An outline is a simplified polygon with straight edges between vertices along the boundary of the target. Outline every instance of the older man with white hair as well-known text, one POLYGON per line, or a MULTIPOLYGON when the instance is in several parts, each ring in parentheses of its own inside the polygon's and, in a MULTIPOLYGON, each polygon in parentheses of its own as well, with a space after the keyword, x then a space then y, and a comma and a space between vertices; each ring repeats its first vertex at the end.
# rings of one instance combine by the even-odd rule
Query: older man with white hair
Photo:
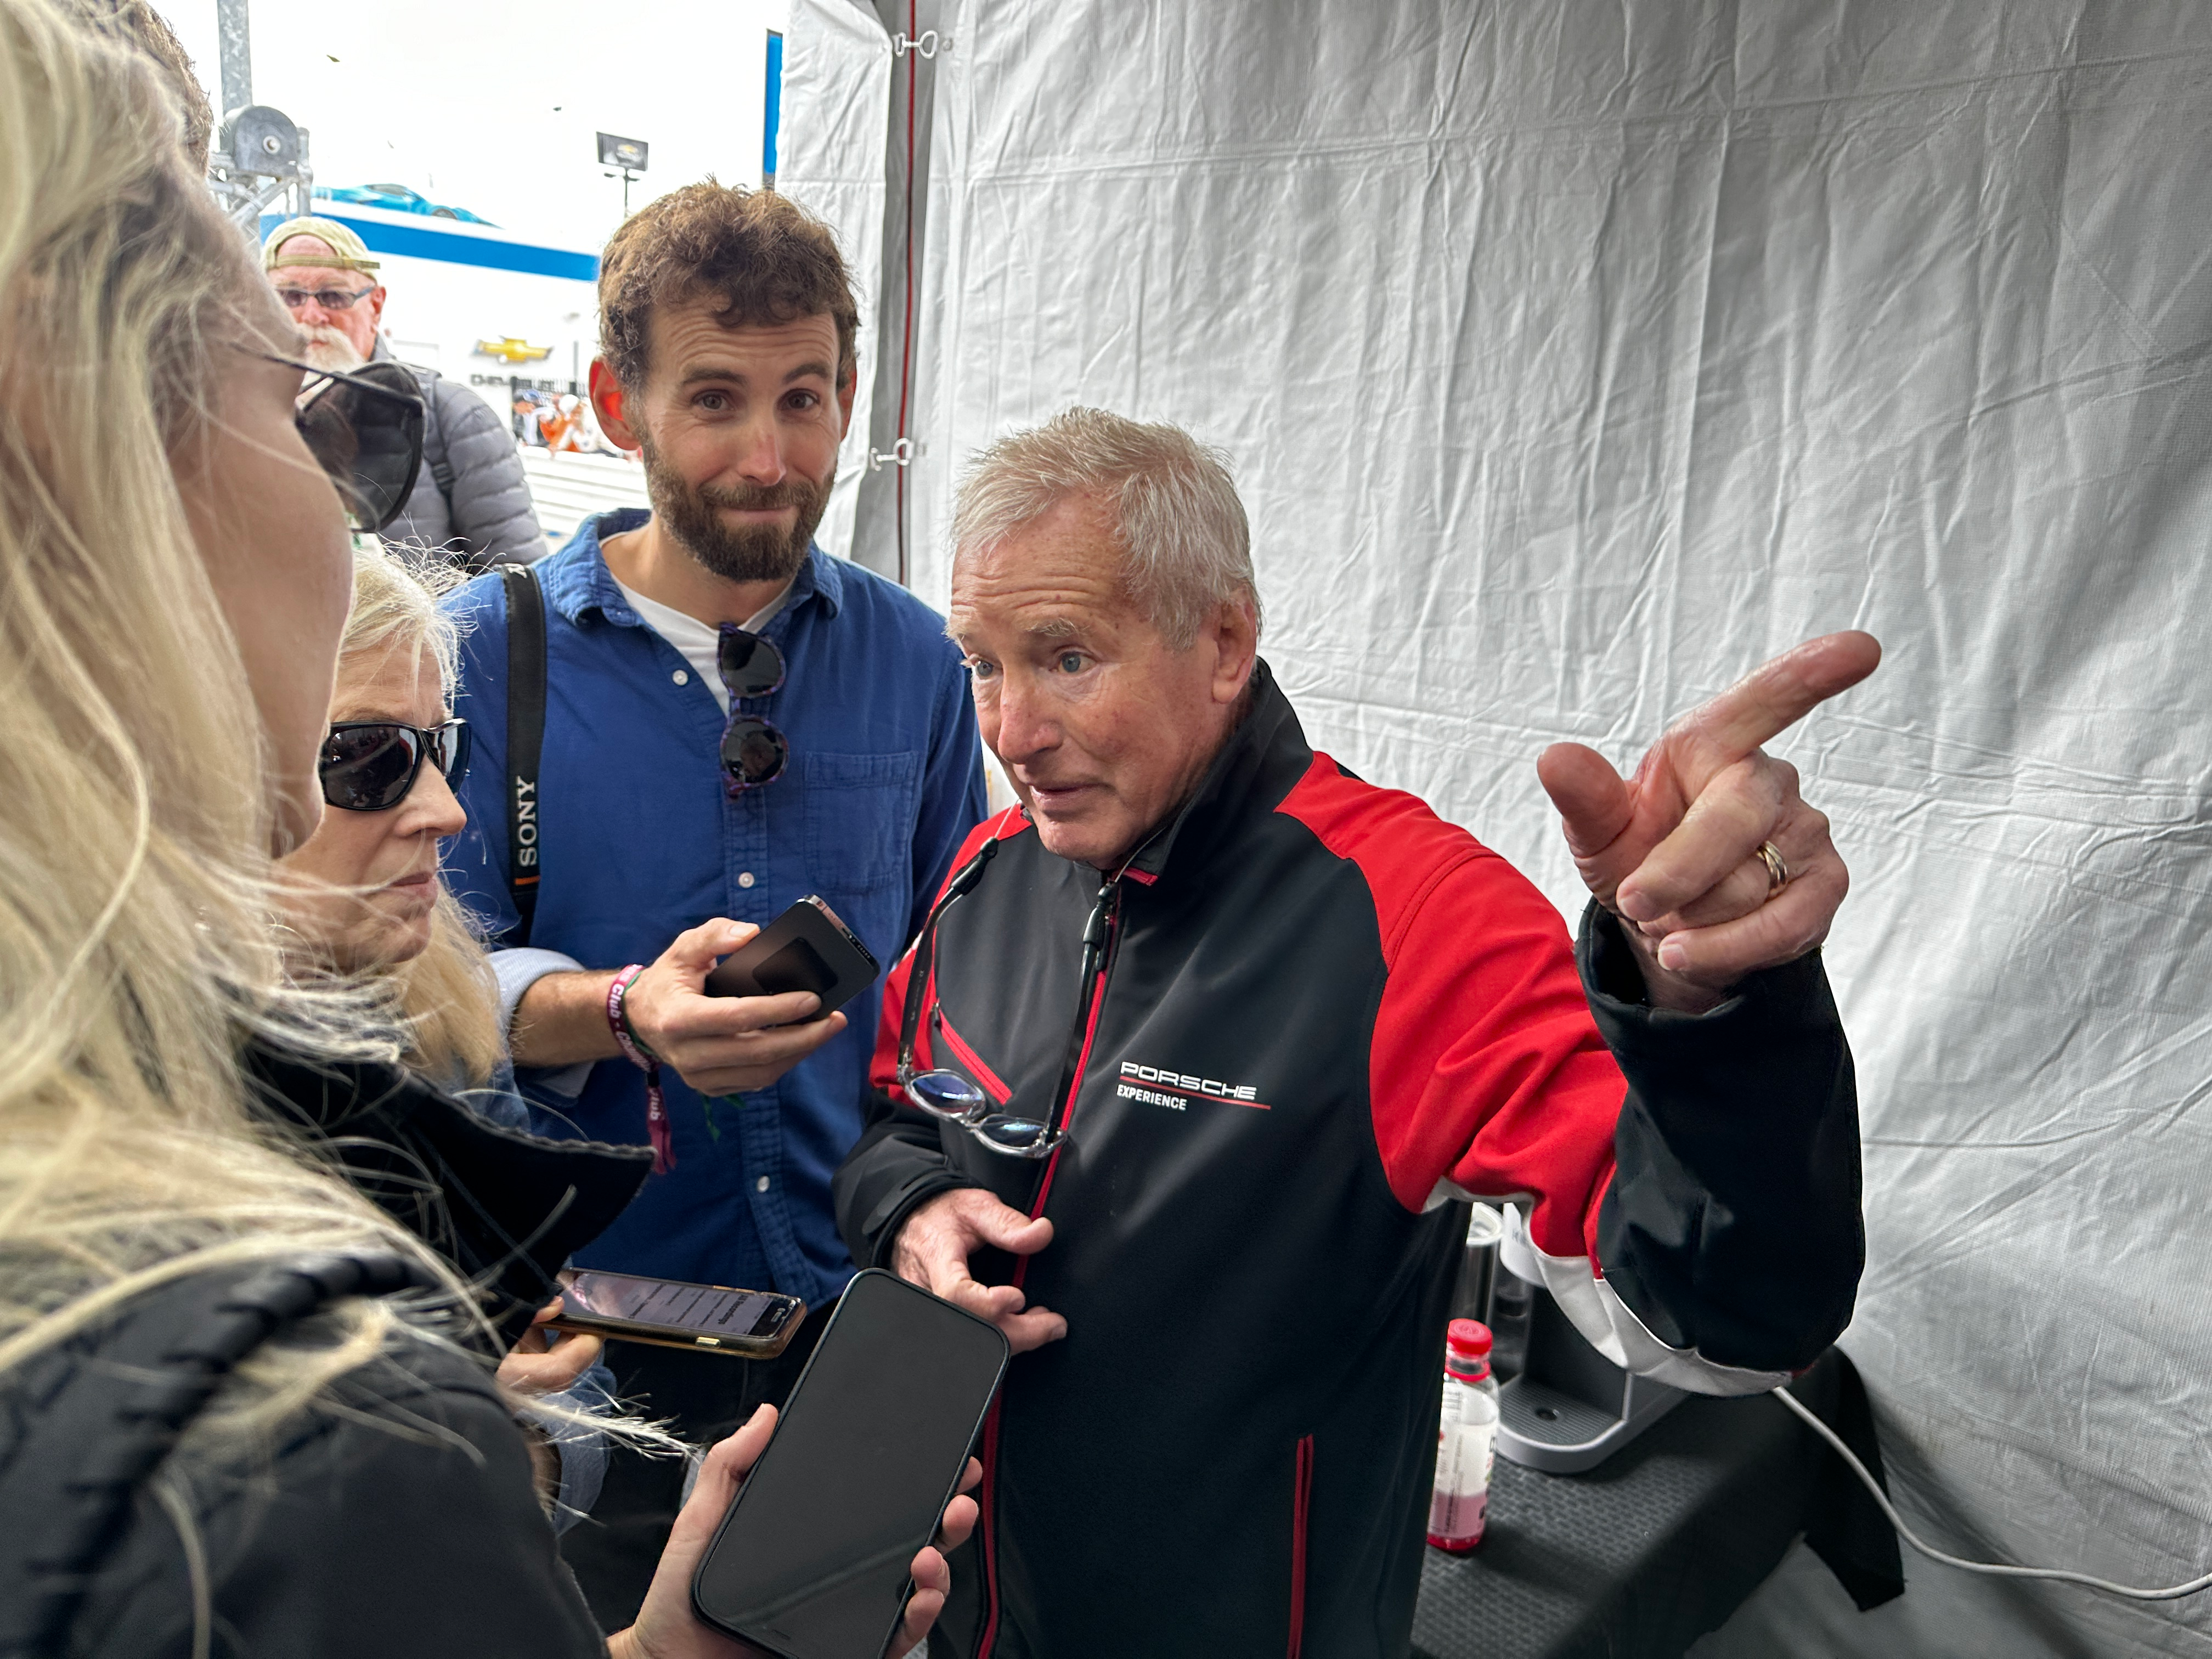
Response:
POLYGON ((1721 1394, 1767 1389, 1811 1362, 1846 1324, 1863 1255, 1851 1061, 1816 952, 1848 884, 1823 817, 1759 745, 1875 668, 1880 647, 1865 634, 1830 635, 1775 659, 1670 729, 1627 781, 1590 750, 1556 744, 1538 763, 1593 897, 1577 946, 1535 888, 1465 831, 1314 752, 1257 650, 1261 618, 1243 512, 1220 460, 1177 430, 1079 410, 988 450, 961 489, 948 631, 966 654, 980 725, 1022 802, 975 830, 884 1002, 872 1123, 837 1178, 841 1223, 856 1261, 886 1266, 997 1322, 1022 1352, 986 1432, 981 1559, 939 1638, 963 1656, 1407 1654, 1435 1444, 1443 1331, 1468 1196, 1509 1198, 1524 1210, 1527 1255, 1583 1332, 1614 1360, 1678 1386, 1721 1394))
MULTIPOLYGON (((441 550, 469 570, 536 560, 547 551, 517 447, 507 421, 476 394, 427 368, 409 363, 427 404, 422 464, 415 489, 401 516, 382 532, 386 538, 441 550)), ((268 279, 303 332, 305 360, 319 368, 343 371, 374 358, 393 358, 379 329, 387 292, 375 274, 381 268, 357 233, 335 220, 309 216, 277 225, 264 243, 263 261, 268 279)))

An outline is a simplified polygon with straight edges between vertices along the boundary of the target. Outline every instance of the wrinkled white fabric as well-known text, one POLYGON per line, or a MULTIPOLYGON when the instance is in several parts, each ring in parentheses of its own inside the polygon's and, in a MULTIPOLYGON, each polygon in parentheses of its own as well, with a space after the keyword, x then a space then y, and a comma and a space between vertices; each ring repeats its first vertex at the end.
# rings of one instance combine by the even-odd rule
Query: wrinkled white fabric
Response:
MULTIPOLYGON (((1531 763, 1546 742, 1571 736, 1630 764, 1669 717, 1807 635, 1861 625, 1888 646, 1881 674, 1778 742, 1834 823, 1856 880, 1828 957, 1862 1068, 1870 1263, 1847 1346, 1869 1378, 1900 1502, 1948 1546, 2161 1584, 2212 1565, 2212 1314, 2200 1261, 2212 1238, 2212 9, 2034 0, 1683 0, 1516 6, 1407 0, 1287 0, 1267 8, 965 0, 940 58, 918 355, 915 586, 941 604, 953 476, 978 445, 1078 400, 1182 422, 1227 451, 1252 516, 1271 659, 1316 742, 1373 781, 1418 791, 1526 869, 1571 914, 1580 896, 1531 763)), ((2047 1587, 1973 1583, 1907 1555, 1908 1595, 1862 1618, 1824 1573, 1780 1573, 1710 1655, 2212 1653, 2212 1598, 2146 1608, 2047 1587)))
POLYGON ((891 41, 872 12, 842 0, 795 5, 786 36, 776 188, 825 220, 834 228, 858 300, 860 320, 856 343, 860 363, 853 410, 838 458, 836 478, 815 539, 829 553, 850 557, 859 482, 867 471, 874 364, 878 350, 877 305, 886 188, 884 155, 890 96, 891 41))
POLYGON ((1651 1332, 1602 1277, 1595 1274, 1589 1256, 1557 1257, 1539 1249, 1530 1238, 1522 1207, 1510 1201, 1503 1206, 1504 1231, 1498 1256, 1504 1267, 1530 1284, 1541 1284, 1586 1341, 1615 1365, 1686 1392, 1724 1396, 1763 1393, 1789 1381, 1789 1373, 1758 1371, 1717 1364, 1692 1349, 1670 1346, 1651 1332))

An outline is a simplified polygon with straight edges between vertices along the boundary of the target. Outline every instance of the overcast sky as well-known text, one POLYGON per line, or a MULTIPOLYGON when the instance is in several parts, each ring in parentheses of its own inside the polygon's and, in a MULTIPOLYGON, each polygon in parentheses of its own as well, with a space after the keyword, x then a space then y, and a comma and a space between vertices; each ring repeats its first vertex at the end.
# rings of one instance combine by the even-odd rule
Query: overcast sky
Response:
MULTIPOLYGON (((632 205, 712 171, 726 183, 758 184, 762 169, 767 31, 783 28, 789 0, 635 0, 619 9, 577 0, 362 0, 279 4, 262 0, 251 7, 253 100, 281 109, 310 133, 311 161, 319 186, 397 182, 511 229, 564 246, 596 250, 619 222, 622 185, 596 164, 595 131, 648 141, 651 167, 633 188, 632 205)), ((215 0, 173 0, 166 11, 221 112, 215 0)))

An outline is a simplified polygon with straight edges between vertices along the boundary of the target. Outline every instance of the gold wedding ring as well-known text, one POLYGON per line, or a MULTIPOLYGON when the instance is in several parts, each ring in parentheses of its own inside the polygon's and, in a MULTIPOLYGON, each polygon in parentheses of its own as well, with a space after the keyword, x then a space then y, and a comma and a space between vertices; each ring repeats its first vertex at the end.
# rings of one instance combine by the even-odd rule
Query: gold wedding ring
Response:
POLYGON ((1765 841, 1757 848, 1757 855, 1767 868, 1770 883, 1766 897, 1770 900, 1781 891, 1791 879, 1791 874, 1784 860, 1771 841, 1765 841))

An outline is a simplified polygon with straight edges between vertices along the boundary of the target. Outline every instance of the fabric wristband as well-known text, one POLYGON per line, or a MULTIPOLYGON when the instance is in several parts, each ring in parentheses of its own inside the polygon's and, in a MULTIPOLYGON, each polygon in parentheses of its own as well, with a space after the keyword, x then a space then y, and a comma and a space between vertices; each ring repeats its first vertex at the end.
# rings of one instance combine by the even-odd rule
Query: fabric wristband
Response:
POLYGON ((635 1036, 629 1026, 624 1006, 627 992, 644 970, 643 964, 630 964, 617 973, 608 992, 605 1010, 609 1026, 623 1055, 645 1073, 648 1135, 653 1155, 653 1174, 665 1174, 675 1166, 672 1134, 661 1085, 659 1061, 635 1036))

